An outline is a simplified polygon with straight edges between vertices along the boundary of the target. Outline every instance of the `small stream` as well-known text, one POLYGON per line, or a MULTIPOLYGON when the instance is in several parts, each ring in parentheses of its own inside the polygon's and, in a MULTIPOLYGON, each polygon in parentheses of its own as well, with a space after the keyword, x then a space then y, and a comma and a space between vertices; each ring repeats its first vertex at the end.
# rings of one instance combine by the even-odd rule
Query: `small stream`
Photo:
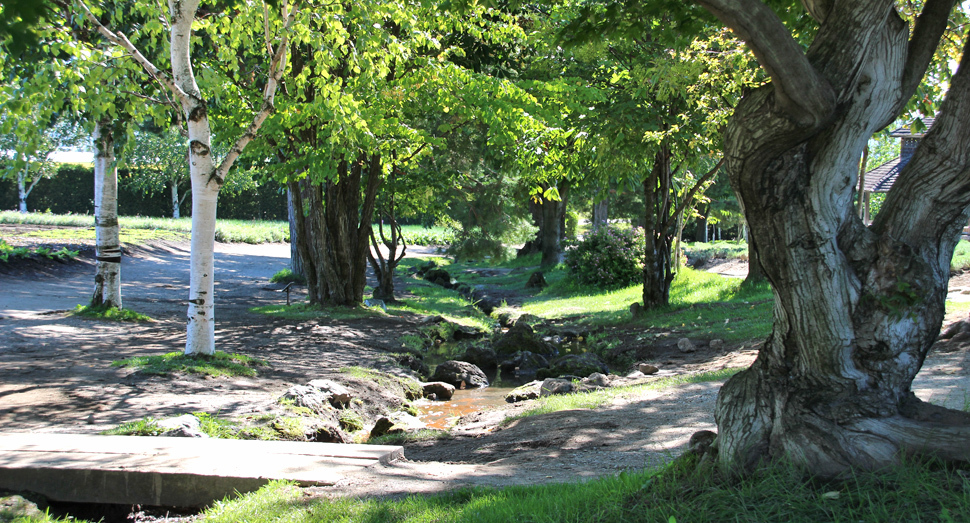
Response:
POLYGON ((510 387, 487 387, 483 388, 456 390, 452 398, 447 401, 433 401, 427 400, 415 404, 419 411, 419 419, 426 424, 429 429, 446 430, 460 417, 482 411, 492 407, 506 405, 505 396, 514 388, 510 387))

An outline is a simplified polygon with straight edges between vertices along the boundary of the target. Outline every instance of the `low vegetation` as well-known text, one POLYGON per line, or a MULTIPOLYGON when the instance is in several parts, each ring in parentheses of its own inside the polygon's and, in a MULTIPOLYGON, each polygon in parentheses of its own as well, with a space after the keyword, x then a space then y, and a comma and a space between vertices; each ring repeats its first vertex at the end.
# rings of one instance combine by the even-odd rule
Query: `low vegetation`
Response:
POLYGON ((505 419, 504 424, 523 418, 533 416, 566 410, 579 409, 594 409, 620 397, 637 397, 648 391, 660 390, 676 386, 693 383, 700 383, 725 380, 743 369, 735 368, 731 368, 716 371, 657 379, 644 384, 601 389, 592 391, 560 395, 544 396, 533 401, 529 409, 521 413, 505 419))
POLYGON ((80 251, 63 248, 56 250, 46 247, 13 247, 0 237, 0 263, 7 263, 15 259, 45 258, 51 260, 64 261, 76 258, 80 251))
POLYGON ((77 305, 73 312, 74 315, 87 318, 124 322, 142 323, 153 322, 152 318, 148 316, 129 309, 120 309, 116 307, 96 306, 77 305))
POLYGON ((214 355, 186 355, 181 352, 173 352, 161 355, 136 357, 112 362, 112 366, 133 368, 142 374, 165 375, 180 373, 202 374, 215 377, 222 376, 253 376, 257 374, 256 368, 268 364, 264 361, 239 354, 229 354, 218 350, 214 355))
MULTIPOLYGON (((57 239, 94 239, 93 216, 81 214, 21 213, 14 211, 0 211, 0 224, 19 224, 67 227, 72 229, 32 231, 23 236, 57 239)), ((145 241, 161 239, 186 240, 191 232, 191 218, 167 218, 157 217, 123 216, 118 218, 122 236, 121 241, 127 243, 141 243, 145 241)), ((289 242, 289 225, 287 221, 236 220, 218 219, 216 230, 216 240, 221 242, 255 244, 289 242)), ((454 239, 454 231, 441 227, 403 226, 405 241, 410 245, 449 245, 454 239)))

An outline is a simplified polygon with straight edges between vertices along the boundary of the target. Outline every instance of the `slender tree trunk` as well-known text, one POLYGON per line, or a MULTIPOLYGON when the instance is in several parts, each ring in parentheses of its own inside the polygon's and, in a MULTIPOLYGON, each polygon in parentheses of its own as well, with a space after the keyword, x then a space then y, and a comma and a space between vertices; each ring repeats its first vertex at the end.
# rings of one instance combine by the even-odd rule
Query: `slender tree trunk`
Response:
POLYGON ((26 201, 28 194, 26 185, 27 167, 25 167, 23 171, 18 173, 17 178, 18 197, 19 207, 19 212, 24 214, 28 213, 27 203, 26 201))
POLYGON ((170 193, 172 208, 172 216, 175 220, 180 218, 180 203, 181 203, 178 192, 178 184, 174 181, 170 183, 170 193))
POLYGON ((95 126, 93 137, 96 152, 94 169, 95 183, 94 208, 96 243, 96 265, 95 288, 90 304, 96 307, 100 306, 122 308, 121 283, 121 269, 122 253, 120 243, 120 235, 117 211, 117 172, 114 154, 114 145, 110 121, 98 121, 95 126))
MULTIPOLYGON (((910 31, 887 1, 812 3, 823 23, 806 55, 778 22, 757 18, 779 30, 747 32, 749 45, 772 47, 776 54, 760 54, 772 74, 772 84, 748 94, 737 107, 724 138, 728 172, 741 203, 766 276, 775 290, 774 327, 752 367, 732 377, 721 390, 716 406, 718 460, 725 468, 750 469, 765 461, 782 460, 821 475, 837 475, 849 468, 875 469, 896 463, 904 454, 930 454, 947 461, 970 459, 970 415, 925 404, 913 395, 911 385, 939 331, 943 317, 951 256, 970 201, 970 65, 966 49, 936 123, 899 177, 871 228, 864 225, 852 205, 862 151, 872 133, 896 119, 922 78, 954 2, 929 2, 909 42, 910 31)), ((706 1, 726 23, 742 26, 748 18, 765 14, 740 10, 725 0, 706 1)))

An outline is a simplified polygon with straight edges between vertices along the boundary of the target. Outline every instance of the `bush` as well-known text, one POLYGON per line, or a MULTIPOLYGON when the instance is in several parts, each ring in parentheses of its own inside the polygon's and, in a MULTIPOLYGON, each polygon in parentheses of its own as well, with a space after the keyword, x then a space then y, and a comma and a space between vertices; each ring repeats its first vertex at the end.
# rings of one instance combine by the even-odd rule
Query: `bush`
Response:
POLYGON ((643 228, 625 230, 603 227, 595 231, 588 233, 584 239, 565 253, 565 262, 568 270, 578 283, 603 288, 621 287, 635 284, 642 281, 643 261, 645 253, 645 240, 643 228))
POLYGON ((566 238, 573 239, 577 238, 577 234, 580 220, 580 215, 574 211, 567 211, 565 219, 565 229, 564 233, 566 238))

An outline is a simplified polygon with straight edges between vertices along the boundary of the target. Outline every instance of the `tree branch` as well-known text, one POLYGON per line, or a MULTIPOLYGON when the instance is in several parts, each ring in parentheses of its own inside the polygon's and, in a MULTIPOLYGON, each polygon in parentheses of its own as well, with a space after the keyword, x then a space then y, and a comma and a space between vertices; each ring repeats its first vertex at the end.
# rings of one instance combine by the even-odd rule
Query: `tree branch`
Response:
POLYGON ((741 37, 748 45, 772 79, 777 103, 797 124, 807 127, 817 126, 827 121, 835 109, 836 103, 835 93, 829 82, 816 71, 801 48, 772 9, 759 0, 696 0, 741 37))
POLYGON ((189 96, 164 72, 159 69, 136 48, 124 34, 113 32, 106 27, 97 19, 83 0, 75 0, 77 4, 82 10, 89 21, 94 24, 100 33, 110 42, 126 50, 130 56, 146 70, 150 76, 173 92, 178 99, 184 100, 189 96))
MULTIPOLYGON (((263 102, 260 110, 256 115, 246 130, 236 141, 217 169, 216 176, 220 181, 224 180, 229 170, 241 154, 243 150, 254 137, 261 126, 275 108, 273 104, 279 83, 286 65, 286 51, 288 47, 288 32, 295 20, 298 10, 297 2, 293 4, 288 13, 282 32, 281 40, 272 59, 269 70, 268 80, 263 93, 263 102)), ((282 10, 286 11, 286 2, 284 1, 282 10)))
MULTIPOLYGON (((915 92, 923 78, 947 26, 949 16, 957 0, 927 0, 926 4, 916 22, 912 36, 910 40, 901 88, 902 95, 900 99, 900 104, 905 105, 915 92)), ((901 106, 895 113, 902 111, 901 106)))

